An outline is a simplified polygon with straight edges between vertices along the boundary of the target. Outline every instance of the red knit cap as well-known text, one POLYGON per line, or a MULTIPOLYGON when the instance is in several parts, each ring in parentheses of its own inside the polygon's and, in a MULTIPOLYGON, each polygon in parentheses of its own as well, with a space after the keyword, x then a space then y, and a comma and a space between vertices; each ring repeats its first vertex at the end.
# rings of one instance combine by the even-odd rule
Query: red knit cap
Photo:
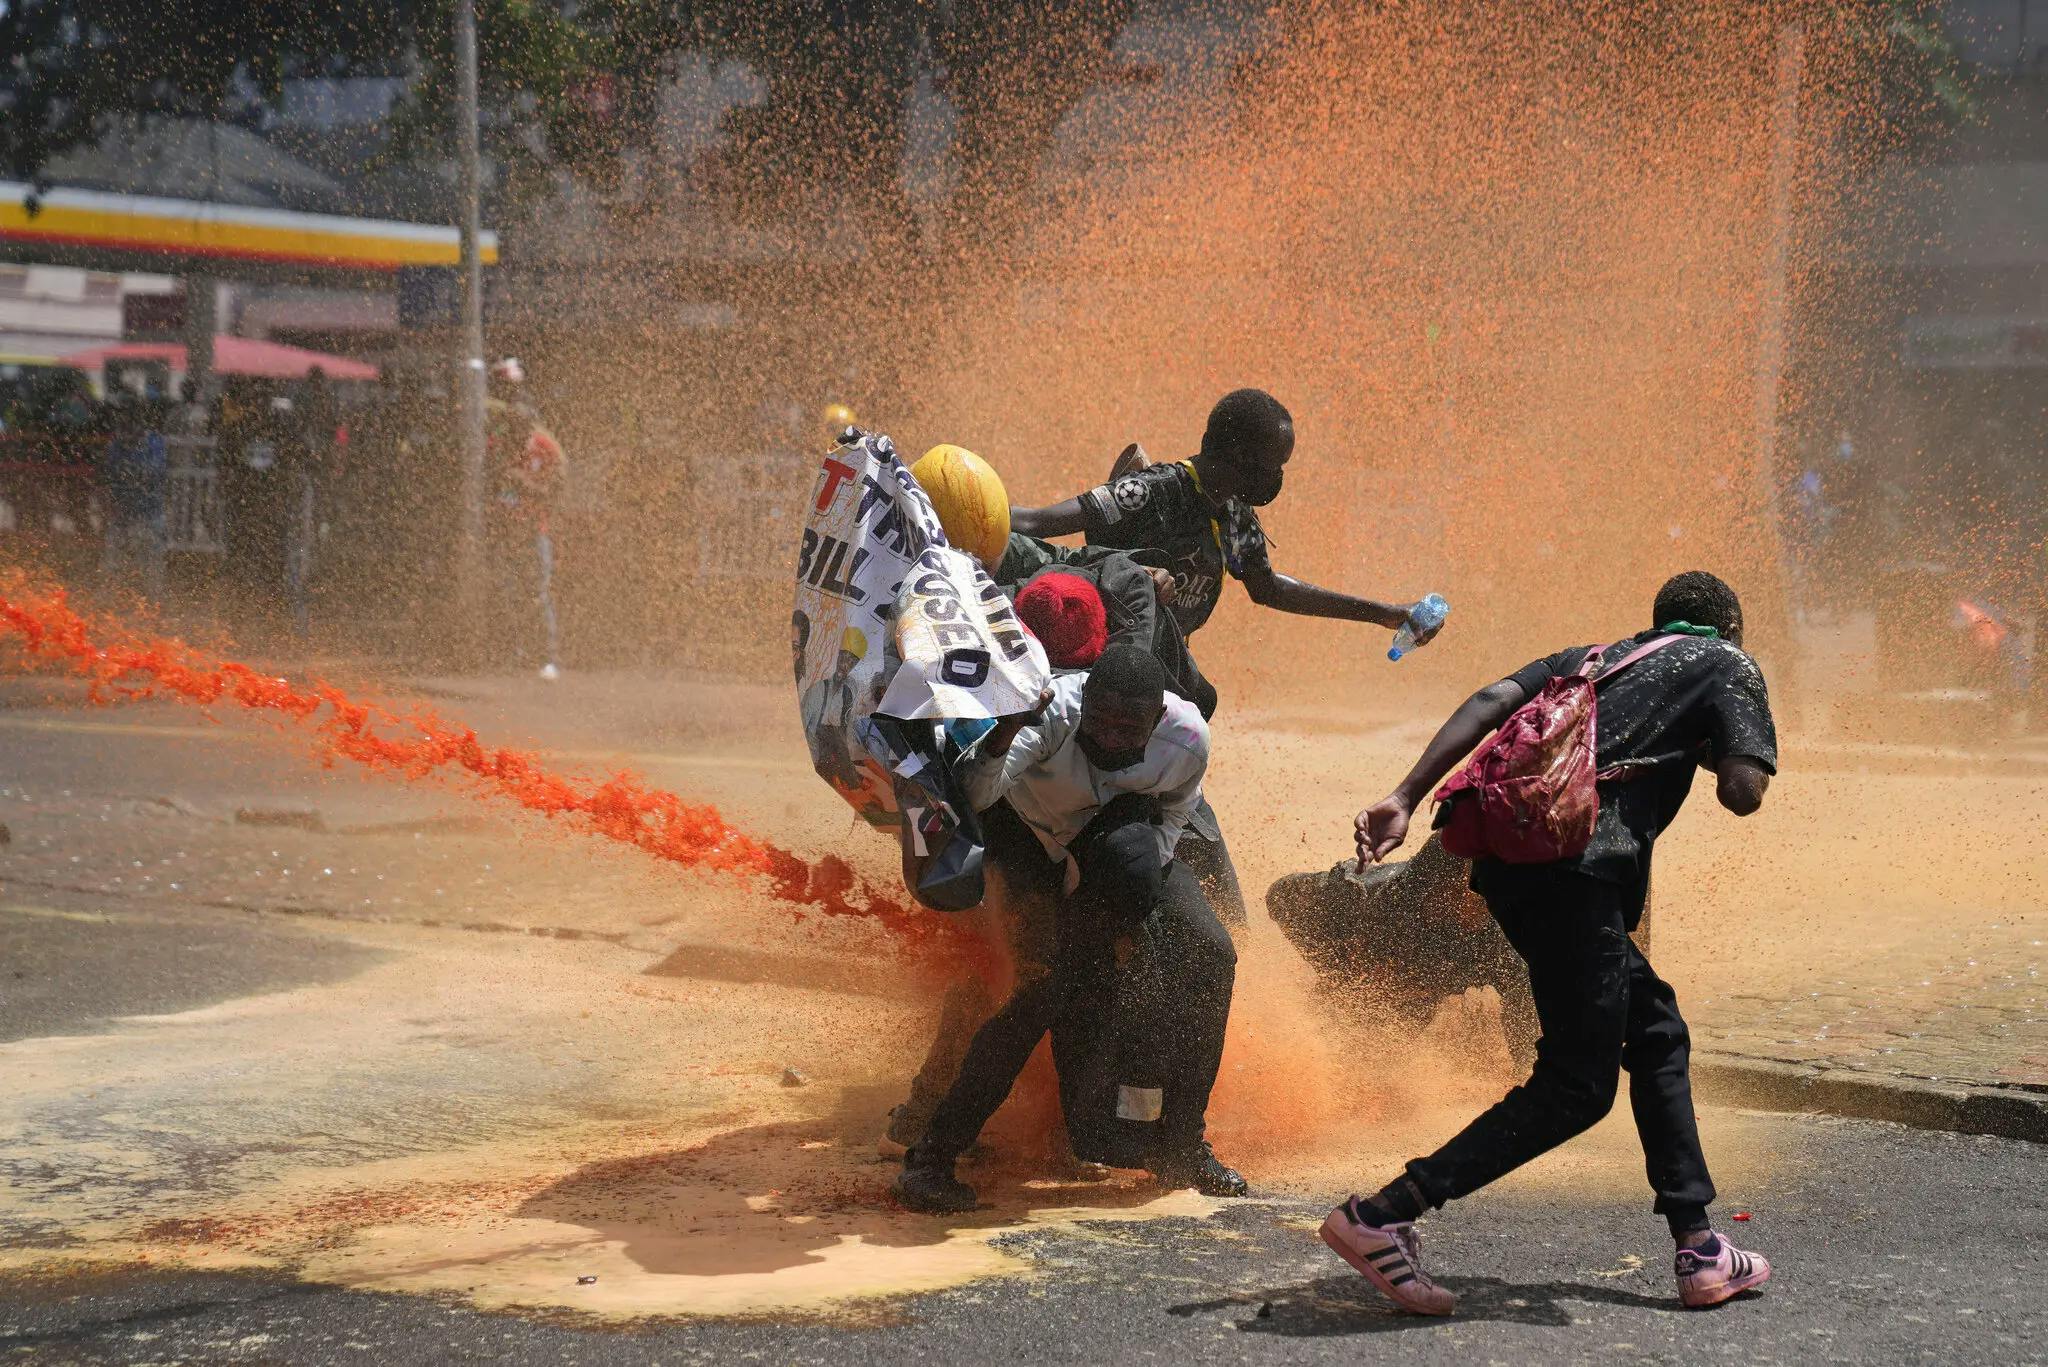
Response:
POLYGON ((1015 605, 1020 621, 1045 647, 1049 662, 1056 668, 1077 668, 1093 664, 1107 645, 1106 612, 1097 588, 1087 580, 1069 573, 1047 572, 1030 581, 1016 594, 1015 605))

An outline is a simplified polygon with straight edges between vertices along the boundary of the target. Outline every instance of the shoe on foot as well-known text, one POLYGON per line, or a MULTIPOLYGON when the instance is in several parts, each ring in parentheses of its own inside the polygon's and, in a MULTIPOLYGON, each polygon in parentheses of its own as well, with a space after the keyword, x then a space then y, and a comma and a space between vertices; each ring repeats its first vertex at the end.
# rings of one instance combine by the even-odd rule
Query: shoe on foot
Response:
POLYGON ((1112 1174, 1110 1169, 1105 1165, 1082 1159, 1068 1151, 1063 1153, 1055 1152, 1045 1163, 1047 1175, 1055 1180, 1070 1183, 1094 1183, 1108 1180, 1112 1174))
POLYGON ((978 1203, 977 1192, 954 1175, 952 1161, 920 1160, 914 1151, 891 1188, 896 1199, 908 1209, 926 1214, 949 1214, 972 1211, 978 1203))
POLYGON ((1760 1255, 1735 1248, 1723 1236, 1712 1235, 1706 1244, 1696 1248, 1679 1248, 1674 1268, 1678 1283, 1681 1302, 1686 1308, 1704 1308, 1720 1304, 1767 1281, 1772 1273, 1769 1262, 1760 1255))
POLYGON ((1108 482, 1113 482, 1127 475, 1136 473, 1148 468, 1152 463, 1148 455, 1140 444, 1132 442, 1123 449, 1113 464, 1108 476, 1108 482))
POLYGON ((1435 1283, 1421 1267, 1418 1233, 1412 1220, 1375 1226, 1359 1213, 1356 1196, 1331 1212, 1319 1230, 1322 1240, 1399 1308, 1418 1315, 1448 1316, 1456 1309, 1456 1295, 1435 1283))
POLYGON ((561 672, 555 662, 548 662, 542 666, 539 672, 539 676, 542 680, 551 682, 559 680, 561 672))
POLYGON ((1185 1152, 1168 1157, 1156 1157, 1148 1162, 1148 1167, 1161 1186, 1171 1189, 1193 1188, 1204 1195, 1218 1197, 1241 1197, 1249 1194, 1249 1186, 1243 1176, 1217 1159, 1209 1143, 1205 1140, 1185 1152))

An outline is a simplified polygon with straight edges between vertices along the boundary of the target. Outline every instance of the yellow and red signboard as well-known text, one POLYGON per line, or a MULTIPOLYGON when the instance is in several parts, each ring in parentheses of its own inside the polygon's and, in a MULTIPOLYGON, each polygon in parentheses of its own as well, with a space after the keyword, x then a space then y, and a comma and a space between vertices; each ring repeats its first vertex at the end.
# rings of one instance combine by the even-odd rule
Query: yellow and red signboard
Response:
MULTIPOLYGON (((459 235, 453 227, 58 188, 39 196, 37 211, 30 213, 31 187, 21 183, 0 181, 0 245, 19 243, 158 256, 166 261, 239 261, 359 271, 392 271, 411 266, 456 266, 459 262, 459 235)), ((485 232, 479 245, 484 265, 497 263, 497 234, 485 232)))

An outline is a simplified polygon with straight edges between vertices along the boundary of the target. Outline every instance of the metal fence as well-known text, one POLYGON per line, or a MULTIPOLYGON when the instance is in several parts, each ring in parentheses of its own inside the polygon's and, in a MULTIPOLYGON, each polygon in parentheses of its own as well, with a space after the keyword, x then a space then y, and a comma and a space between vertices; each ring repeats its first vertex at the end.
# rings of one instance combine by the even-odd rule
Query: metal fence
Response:
MULTIPOLYGON (((14 438, 0 445, 0 532, 43 538, 99 537, 106 522, 97 454, 105 439, 55 441, 14 438)), ((176 553, 219 555, 225 552, 225 507, 214 439, 206 437, 172 436, 164 438, 169 460, 166 476, 166 550, 176 553)))
POLYGON ((176 553, 220 554, 226 549, 223 537, 223 502, 218 469, 207 467, 173 468, 168 475, 166 507, 166 550, 176 553))
POLYGON ((166 437, 170 458, 166 492, 166 549, 172 553, 221 554, 224 550, 224 505, 219 468, 215 462, 215 443, 212 438, 192 437, 166 437))

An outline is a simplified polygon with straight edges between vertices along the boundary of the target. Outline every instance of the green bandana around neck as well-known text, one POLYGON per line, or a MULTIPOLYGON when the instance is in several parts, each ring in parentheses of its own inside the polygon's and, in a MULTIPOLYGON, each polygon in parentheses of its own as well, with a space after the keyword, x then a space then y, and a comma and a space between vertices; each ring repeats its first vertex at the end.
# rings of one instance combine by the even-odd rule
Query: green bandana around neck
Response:
POLYGON ((1692 624, 1681 619, 1666 624, 1659 628, 1660 632, 1666 634, 1682 634, 1719 640, 1721 634, 1716 627, 1709 625, 1704 626, 1692 624))

